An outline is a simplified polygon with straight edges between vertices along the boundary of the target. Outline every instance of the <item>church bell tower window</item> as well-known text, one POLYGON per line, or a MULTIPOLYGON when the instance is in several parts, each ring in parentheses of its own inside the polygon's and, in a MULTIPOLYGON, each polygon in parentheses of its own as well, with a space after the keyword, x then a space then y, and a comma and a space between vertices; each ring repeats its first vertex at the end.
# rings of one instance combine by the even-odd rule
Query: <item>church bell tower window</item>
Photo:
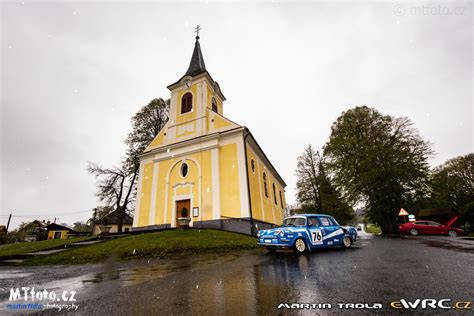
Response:
POLYGON ((212 107, 212 111, 216 112, 216 113, 218 112, 218 108, 217 103, 215 98, 213 96, 211 103, 212 107))
POLYGON ((181 114, 187 113, 191 111, 192 109, 192 103, 193 97, 191 93, 189 92, 188 92, 184 94, 181 100, 181 114))

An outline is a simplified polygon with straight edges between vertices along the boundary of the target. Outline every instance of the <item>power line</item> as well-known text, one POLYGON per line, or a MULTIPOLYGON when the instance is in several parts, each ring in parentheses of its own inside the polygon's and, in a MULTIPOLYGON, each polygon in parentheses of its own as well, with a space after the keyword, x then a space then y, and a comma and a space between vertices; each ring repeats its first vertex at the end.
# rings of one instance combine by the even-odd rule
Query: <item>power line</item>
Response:
MULTIPOLYGON (((65 216, 78 214, 87 213, 93 213, 93 211, 92 210, 88 210, 86 211, 71 212, 65 213, 48 213, 44 214, 40 212, 35 212, 35 214, 24 214, 24 213, 20 211, 16 211, 17 214, 21 214, 19 215, 13 215, 13 217, 35 217, 54 216, 65 216)), ((8 215, 0 215, 1 216, 10 216, 8 215)))

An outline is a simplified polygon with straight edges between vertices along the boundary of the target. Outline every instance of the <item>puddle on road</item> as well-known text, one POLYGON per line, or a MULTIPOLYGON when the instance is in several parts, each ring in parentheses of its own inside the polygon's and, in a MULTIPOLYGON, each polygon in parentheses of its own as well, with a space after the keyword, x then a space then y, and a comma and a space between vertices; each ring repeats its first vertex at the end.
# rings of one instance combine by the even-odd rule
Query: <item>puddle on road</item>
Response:
POLYGON ((9 270, 8 273, 0 273, 0 280, 5 279, 14 279, 28 277, 32 275, 32 273, 26 273, 20 270, 9 270))
MULTIPOLYGON (((65 278, 37 284, 28 284, 28 278, 42 272, 31 268, 25 268, 25 270, 2 270, 0 274, 0 279, 11 280, 16 285, 20 287, 24 286, 33 287, 37 290, 41 290, 55 291, 59 296, 65 291, 71 292, 72 291, 76 292, 77 305, 84 301, 108 293, 118 287, 134 286, 164 277, 174 273, 178 273, 182 271, 195 271, 217 263, 221 264, 227 261, 231 261, 238 256, 234 254, 219 255, 214 254, 191 257, 185 256, 176 258, 164 259, 150 259, 127 261, 121 261, 116 258, 111 257, 98 267, 96 272, 85 273, 75 277, 65 278), (20 282, 15 279, 26 278, 20 282)), ((9 300, 10 290, 2 287, 0 294, 0 314, 14 313, 16 311, 7 309, 7 304, 12 304, 9 300)), ((32 304, 44 304, 48 301, 33 300, 29 299, 27 303, 32 304)), ((21 313, 30 313, 35 312, 34 310, 22 310, 21 313)), ((65 266, 65 269, 73 269, 75 266, 65 266)), ((56 269, 56 267, 44 267, 44 269, 56 269)))

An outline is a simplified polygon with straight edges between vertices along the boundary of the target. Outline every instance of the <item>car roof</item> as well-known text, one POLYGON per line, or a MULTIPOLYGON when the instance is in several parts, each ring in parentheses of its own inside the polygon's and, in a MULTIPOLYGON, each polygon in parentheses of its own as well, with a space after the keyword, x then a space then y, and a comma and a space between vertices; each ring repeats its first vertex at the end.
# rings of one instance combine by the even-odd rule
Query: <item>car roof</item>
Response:
POLYGON ((294 214, 296 215, 292 215, 284 218, 289 218, 302 217, 317 216, 332 217, 331 215, 325 214, 294 214))

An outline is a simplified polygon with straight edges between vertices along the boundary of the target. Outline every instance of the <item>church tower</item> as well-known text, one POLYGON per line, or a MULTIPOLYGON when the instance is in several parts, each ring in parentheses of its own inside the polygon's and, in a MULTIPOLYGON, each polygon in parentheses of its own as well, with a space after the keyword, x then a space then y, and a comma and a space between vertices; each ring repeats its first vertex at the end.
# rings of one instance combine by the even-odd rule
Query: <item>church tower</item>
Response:
POLYGON ((281 222, 286 206, 284 198, 284 182, 270 162, 248 129, 231 121, 224 117, 223 106, 225 99, 219 85, 207 71, 201 49, 198 25, 194 48, 188 70, 179 80, 168 86, 171 93, 169 120, 140 157, 140 171, 138 185, 137 202, 133 226, 135 230, 177 227, 187 221, 191 227, 206 227, 251 233, 257 228, 269 227, 281 222))

